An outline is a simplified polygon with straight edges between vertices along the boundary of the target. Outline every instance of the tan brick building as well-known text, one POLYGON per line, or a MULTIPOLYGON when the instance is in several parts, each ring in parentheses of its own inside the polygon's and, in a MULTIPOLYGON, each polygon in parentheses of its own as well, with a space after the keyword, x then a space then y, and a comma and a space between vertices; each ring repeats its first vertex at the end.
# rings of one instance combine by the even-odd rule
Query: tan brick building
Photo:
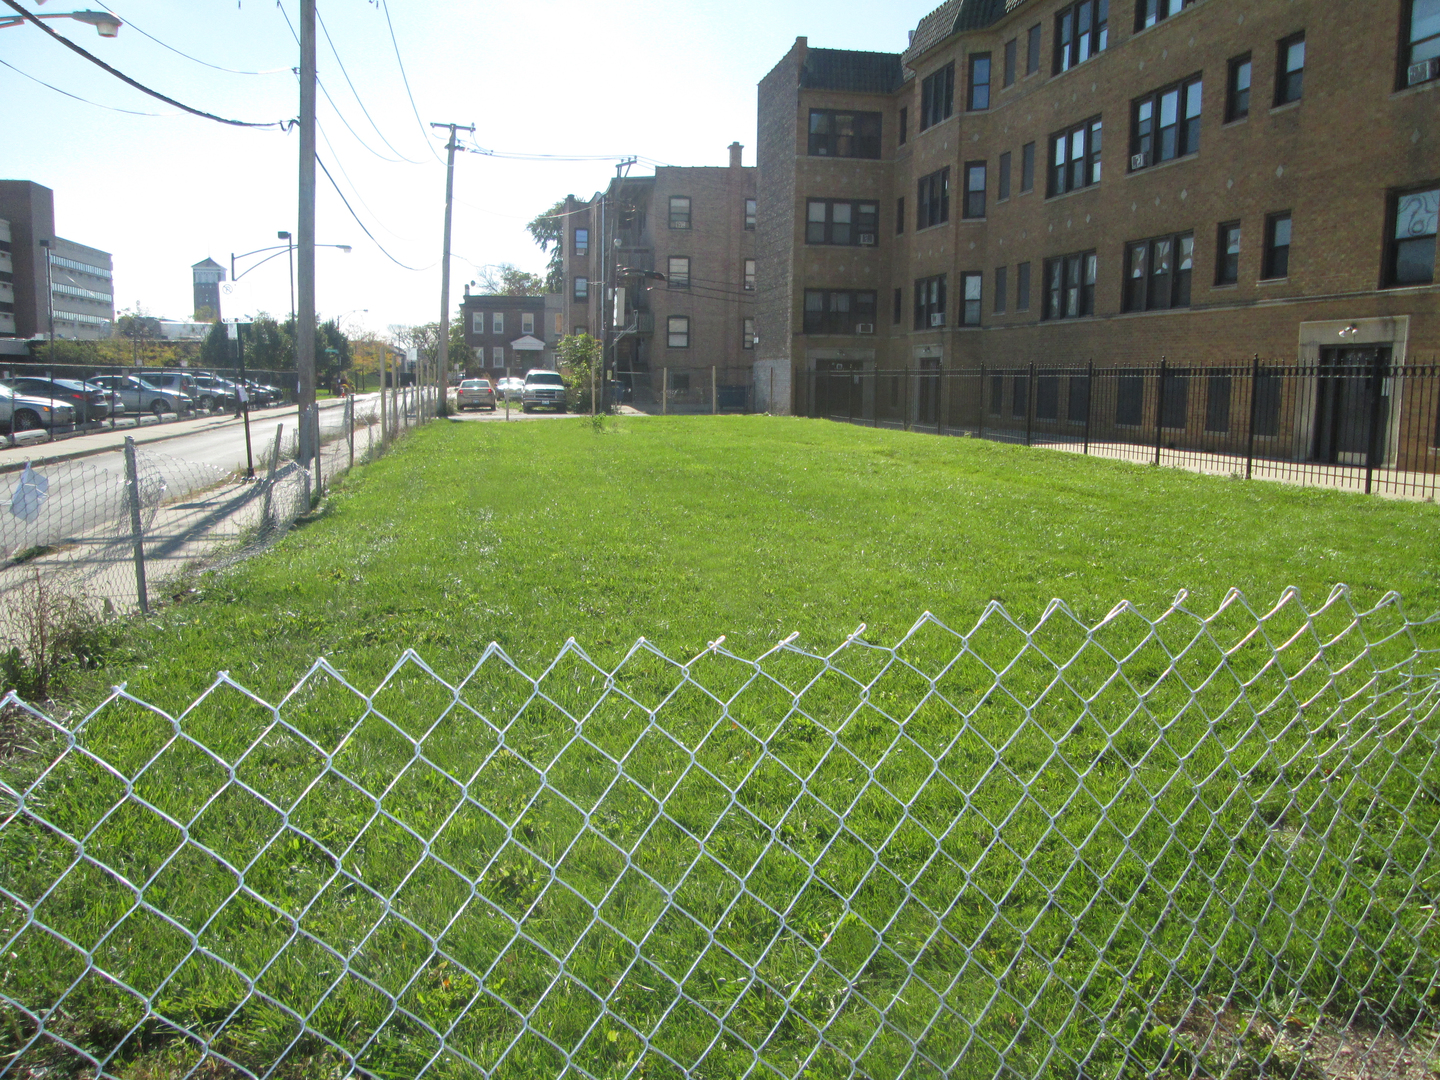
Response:
MULTIPOLYGON (((759 85, 757 386, 776 380, 776 410, 807 411, 808 372, 1069 364, 1210 363, 1250 358, 1316 360, 1358 349, 1384 349, 1394 362, 1440 355, 1440 295, 1434 276, 1436 220, 1440 205, 1440 59, 1440 25, 1424 0, 952 0, 922 19, 902 55, 811 49, 802 37, 759 85)), ((890 381, 868 377, 865 394, 886 394, 890 381)))
POLYGON ((598 338, 613 324, 606 364, 639 405, 656 401, 667 368, 673 404, 707 402, 714 366, 722 403, 742 407, 743 388, 748 387, 754 355, 756 169, 742 165, 742 146, 731 144, 729 167, 658 167, 653 177, 619 178, 587 201, 566 198, 564 230, 564 332, 587 331, 598 338), (613 298, 604 295, 617 283, 624 291, 623 322, 613 323, 613 298))

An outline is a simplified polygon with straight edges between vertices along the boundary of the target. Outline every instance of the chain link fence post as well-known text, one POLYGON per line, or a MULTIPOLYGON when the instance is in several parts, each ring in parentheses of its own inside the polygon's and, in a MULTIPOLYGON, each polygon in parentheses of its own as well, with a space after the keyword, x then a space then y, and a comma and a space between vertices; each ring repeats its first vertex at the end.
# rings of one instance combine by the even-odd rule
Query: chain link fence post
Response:
POLYGON ((130 521, 133 543, 133 551, 138 605, 143 616, 149 614, 144 555, 144 533, 142 521, 138 469, 134 437, 127 436, 125 440, 124 453, 127 483, 130 521))

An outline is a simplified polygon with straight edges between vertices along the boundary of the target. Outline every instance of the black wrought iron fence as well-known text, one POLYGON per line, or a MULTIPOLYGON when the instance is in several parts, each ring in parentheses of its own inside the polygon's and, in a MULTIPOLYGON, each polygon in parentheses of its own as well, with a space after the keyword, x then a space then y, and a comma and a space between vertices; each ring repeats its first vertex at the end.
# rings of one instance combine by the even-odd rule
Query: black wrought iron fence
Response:
POLYGON ((860 363, 807 373, 800 409, 809 416, 946 434, 973 436, 1208 472, 1408 497, 1434 498, 1440 486, 1440 363, 1393 363, 1385 350, 1326 350, 1318 360, 1280 363, 1252 360, 1230 364, 1078 365, 1023 365, 965 368, 864 369, 860 363))

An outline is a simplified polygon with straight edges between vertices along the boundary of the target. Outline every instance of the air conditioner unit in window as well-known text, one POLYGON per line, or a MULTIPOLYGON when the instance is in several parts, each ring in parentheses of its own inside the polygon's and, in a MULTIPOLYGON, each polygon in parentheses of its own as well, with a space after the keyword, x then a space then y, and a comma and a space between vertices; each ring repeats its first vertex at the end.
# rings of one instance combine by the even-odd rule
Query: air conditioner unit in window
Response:
POLYGON ((940 327, 944 325, 944 314, 939 312, 930 314, 930 327, 940 327))
POLYGON ((1434 58, 1408 66, 1407 71, 1407 86, 1411 86, 1440 77, 1440 58, 1434 58))
POLYGON ((872 233, 860 233, 858 239, 860 246, 873 246, 876 242, 876 235, 872 233))
POLYGON ((856 334, 874 334, 874 324, 857 324, 855 330, 856 334))
POLYGON ((1135 170, 1144 168, 1150 166, 1150 156, 1149 152, 1143 152, 1131 156, 1130 163, 1131 170, 1135 170))

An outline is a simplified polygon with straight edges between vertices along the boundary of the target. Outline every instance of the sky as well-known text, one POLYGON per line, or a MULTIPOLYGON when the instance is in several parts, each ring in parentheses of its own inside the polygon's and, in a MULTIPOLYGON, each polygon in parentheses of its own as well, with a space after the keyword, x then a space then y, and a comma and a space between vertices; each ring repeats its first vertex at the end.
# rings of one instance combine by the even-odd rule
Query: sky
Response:
MULTIPOLYGON (((482 3, 477 0, 319 0, 319 157, 352 209, 318 172, 317 244, 350 244, 352 253, 324 247, 316 252, 317 310, 352 333, 438 320, 444 201, 444 135, 428 127, 433 121, 476 125, 470 146, 512 155, 611 156, 607 161, 520 160, 469 153, 456 155, 451 307, 485 267, 508 262, 540 274, 547 262, 524 225, 568 193, 586 198, 604 186, 622 155, 642 158, 630 175, 647 175, 654 165, 724 166, 732 140, 744 143, 744 164, 755 165, 756 84, 801 35, 814 47, 900 52, 917 21, 939 0, 680 0, 638 0, 607 9, 573 0, 482 3)), ((275 234, 296 229, 298 133, 229 126, 187 115, 126 85, 30 25, 0 28, 1 178, 31 180, 54 190, 57 235, 113 253, 116 307, 184 320, 192 313, 190 266, 208 256, 230 269, 230 257, 284 243, 275 234)), ((116 39, 101 39, 93 27, 68 18, 46 24, 125 74, 185 104, 229 119, 272 123, 298 114, 297 0, 194 0, 17 0, 41 15, 107 7, 126 23, 116 39)), ((244 314, 289 312, 289 275, 283 253, 260 266, 268 252, 237 259, 244 314)))

